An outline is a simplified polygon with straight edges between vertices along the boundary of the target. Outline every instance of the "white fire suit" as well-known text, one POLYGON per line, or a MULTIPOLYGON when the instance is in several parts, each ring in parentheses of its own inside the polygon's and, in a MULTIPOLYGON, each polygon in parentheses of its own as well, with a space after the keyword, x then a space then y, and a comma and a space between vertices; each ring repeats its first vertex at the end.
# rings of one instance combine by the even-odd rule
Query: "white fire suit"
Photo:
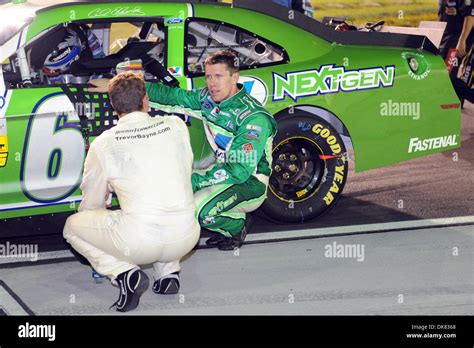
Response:
POLYGON ((195 206, 191 184, 191 178, 193 157, 188 130, 184 122, 176 116, 170 116, 153 118, 142 112, 134 112, 120 118, 116 126, 106 131, 94 140, 86 157, 82 185, 82 200, 78 213, 69 217, 64 228, 64 237, 77 251, 87 258, 97 272, 114 280, 119 274, 141 265, 153 263, 155 280, 180 270, 179 260, 191 250, 199 239, 200 227, 195 215, 195 206), (106 210, 106 203, 110 192, 115 192, 119 200, 121 210, 106 210))

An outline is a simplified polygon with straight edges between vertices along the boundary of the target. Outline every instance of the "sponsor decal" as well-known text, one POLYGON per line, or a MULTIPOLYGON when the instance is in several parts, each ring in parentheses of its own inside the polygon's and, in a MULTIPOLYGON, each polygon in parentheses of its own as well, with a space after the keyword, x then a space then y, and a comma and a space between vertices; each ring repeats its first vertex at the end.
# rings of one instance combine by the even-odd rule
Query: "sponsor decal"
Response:
POLYGON ((166 23, 171 25, 176 24, 182 23, 184 20, 182 18, 176 17, 175 17, 168 19, 166 22, 166 23))
POLYGON ((212 106, 209 102, 205 101, 202 101, 201 104, 205 109, 211 109, 212 107, 212 106))
POLYGON ((427 77, 431 70, 431 65, 425 58, 423 54, 412 52, 401 52, 401 57, 409 64, 408 70, 408 74, 412 79, 417 80, 421 80, 427 77), (410 69, 410 63, 413 59, 414 65, 410 69), (413 72, 414 69, 417 72, 413 72))
POLYGON ((246 111, 239 116, 239 118, 241 121, 251 113, 251 110, 248 110, 246 111))
POLYGON ((262 130, 263 129, 259 126, 253 125, 247 125, 246 128, 248 130, 253 130, 261 132, 262 130))
POLYGON ((227 174, 226 170, 222 169, 219 170, 214 173, 214 178, 218 180, 226 177, 227 175, 227 174))
POLYGON ((242 146, 242 150, 247 154, 251 153, 254 149, 252 144, 251 143, 247 143, 242 146))
POLYGON ((268 95, 268 89, 265 83, 261 80, 255 77, 249 76, 241 76, 238 82, 242 84, 246 90, 247 93, 258 101, 260 104, 265 105, 268 95))
MULTIPOLYGON (((61 54, 51 59, 52 62, 54 63, 59 61, 63 59, 69 55, 72 51, 71 47, 67 47, 61 54)), ((73 47, 76 48, 76 47, 77 46, 73 47)))
POLYGON ((435 149, 443 148, 458 145, 457 138, 456 134, 451 135, 433 138, 423 139, 415 138, 411 138, 409 144, 408 153, 425 151, 435 149))
POLYGON ((318 69, 285 73, 285 77, 273 72, 274 101, 281 100, 288 96, 295 101, 299 98, 303 97, 341 92, 347 92, 379 88, 393 87, 395 75, 395 66, 376 67, 361 69, 347 70, 342 66, 337 66, 332 64, 322 66, 318 69))
POLYGON ((451 72, 453 69, 455 67, 459 65, 458 58, 458 53, 457 49, 454 48, 450 48, 446 57, 445 63, 447 68, 448 68, 448 74, 451 74, 451 72))
POLYGON ((0 167, 5 167, 7 162, 8 154, 8 137, 5 135, 0 135, 0 167))
POLYGON ((311 129, 312 127, 312 125, 305 122, 300 121, 298 124, 298 126, 301 130, 305 132, 311 129))
POLYGON ((227 199, 222 201, 218 201, 215 206, 211 209, 207 215, 211 217, 216 215, 223 211, 238 200, 238 198, 237 194, 233 195, 227 199))
POLYGON ((332 135, 330 130, 328 128, 324 128, 324 126, 318 123, 319 124, 314 125, 312 129, 312 131, 316 134, 320 135, 322 138, 326 139, 327 144, 329 145, 334 155, 342 153, 341 152, 341 146, 338 144, 337 139, 334 135, 332 135))
POLYGON ((234 130, 234 126, 235 127, 232 121, 229 121, 226 123, 226 127, 232 130, 234 130))
POLYGON ((179 77, 183 76, 182 71, 183 71, 182 67, 176 66, 177 67, 172 67, 168 68, 168 70, 172 76, 179 77))
POLYGON ((251 139, 249 140, 255 139, 259 139, 260 135, 258 132, 254 131, 247 131, 246 135, 244 137, 247 139, 251 139))
POLYGON ((231 117, 230 113, 222 111, 221 110, 220 115, 228 117, 231 117))
POLYGON ((219 111, 219 107, 217 105, 209 114, 209 119, 214 120, 216 120, 218 116, 219 111))

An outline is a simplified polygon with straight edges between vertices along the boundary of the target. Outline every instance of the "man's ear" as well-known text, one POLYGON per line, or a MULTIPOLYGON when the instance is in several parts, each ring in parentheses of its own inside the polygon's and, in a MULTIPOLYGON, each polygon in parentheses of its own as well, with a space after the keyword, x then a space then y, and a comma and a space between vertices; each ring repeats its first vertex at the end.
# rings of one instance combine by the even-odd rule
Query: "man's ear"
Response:
POLYGON ((149 103, 148 94, 145 94, 144 98, 143 99, 143 108, 142 108, 144 112, 148 112, 149 108, 149 103))
POLYGON ((232 75, 232 80, 234 84, 235 82, 235 85, 238 81, 240 77, 240 73, 238 71, 233 74, 232 75))

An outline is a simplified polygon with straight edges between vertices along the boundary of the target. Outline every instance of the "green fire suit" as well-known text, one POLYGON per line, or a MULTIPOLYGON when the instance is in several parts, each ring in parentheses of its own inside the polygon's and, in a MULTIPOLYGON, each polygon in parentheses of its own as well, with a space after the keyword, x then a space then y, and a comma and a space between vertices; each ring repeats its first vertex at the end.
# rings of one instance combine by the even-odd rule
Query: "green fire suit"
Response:
POLYGON ((238 85, 239 91, 233 96, 219 103, 213 101, 207 88, 193 91, 188 91, 178 88, 171 88, 160 83, 147 83, 146 87, 150 101, 166 105, 178 105, 195 110, 201 110, 203 124, 209 143, 213 149, 216 157, 216 162, 201 173, 195 171, 192 175, 192 183, 197 210, 196 214, 201 225, 210 231, 222 233, 225 237, 231 237, 239 233, 245 225, 246 214, 258 208, 264 202, 271 172, 272 151, 272 140, 276 133, 276 121, 255 99, 248 94, 241 84, 238 85))

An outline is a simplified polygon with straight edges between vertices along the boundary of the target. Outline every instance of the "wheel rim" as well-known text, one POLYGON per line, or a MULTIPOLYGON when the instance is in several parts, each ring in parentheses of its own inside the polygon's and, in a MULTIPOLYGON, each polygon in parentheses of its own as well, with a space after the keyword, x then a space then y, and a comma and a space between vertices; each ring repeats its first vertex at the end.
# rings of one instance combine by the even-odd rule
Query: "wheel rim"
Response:
POLYGON ((325 162, 320 156, 324 155, 322 150, 313 140, 303 137, 293 137, 283 141, 274 148, 272 153, 273 159, 272 167, 273 171, 269 185, 270 190, 281 200, 289 202, 296 202, 306 200, 315 194, 319 189, 324 173, 325 167, 325 162))

